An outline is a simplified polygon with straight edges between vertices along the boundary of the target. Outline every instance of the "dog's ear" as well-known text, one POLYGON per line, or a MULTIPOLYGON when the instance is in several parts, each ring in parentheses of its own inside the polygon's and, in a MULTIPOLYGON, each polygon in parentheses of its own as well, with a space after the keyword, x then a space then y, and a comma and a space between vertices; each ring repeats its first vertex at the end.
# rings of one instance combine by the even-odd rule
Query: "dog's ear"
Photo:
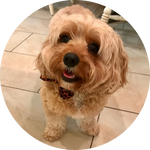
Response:
MULTIPOLYGON (((118 50, 119 48, 118 55, 118 59, 120 62, 120 64, 118 64, 120 68, 119 72, 120 70, 121 80, 121 82, 120 80, 121 86, 122 86, 127 83, 127 73, 129 68, 128 67, 128 57, 127 53, 126 53, 124 48, 123 45, 122 41, 118 35, 117 34, 118 38, 118 50)), ((116 63, 117 65, 117 62, 116 63)))
POLYGON ((111 64, 112 62, 112 82, 116 83, 114 84, 116 85, 113 85, 117 87, 115 88, 122 87, 127 83, 127 79, 128 65, 128 57, 124 49, 122 41, 120 37, 118 37, 120 36, 116 34, 116 36, 115 41, 117 45, 117 49, 114 49, 114 53, 113 54, 111 64))
POLYGON ((42 48, 41 52, 40 52, 35 60, 36 69, 38 69, 40 71, 41 75, 46 76, 47 71, 42 59, 42 54, 41 54, 43 49, 49 44, 49 42, 48 37, 47 37, 43 44, 41 50, 42 48))
POLYGON ((105 84, 105 88, 102 90, 107 90, 103 93, 112 93, 118 89, 119 87, 123 87, 127 82, 128 63, 128 57, 124 49, 122 41, 120 37, 115 32, 115 34, 112 40, 113 44, 108 48, 111 49, 112 53, 108 67, 109 69, 110 67, 110 76, 105 84))

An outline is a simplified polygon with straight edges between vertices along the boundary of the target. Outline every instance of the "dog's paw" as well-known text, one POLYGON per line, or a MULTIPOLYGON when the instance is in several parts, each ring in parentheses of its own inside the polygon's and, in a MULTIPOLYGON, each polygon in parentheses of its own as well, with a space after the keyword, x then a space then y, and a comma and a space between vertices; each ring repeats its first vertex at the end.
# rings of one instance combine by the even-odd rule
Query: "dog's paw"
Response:
POLYGON ((99 126, 97 122, 90 123, 80 122, 81 121, 77 122, 77 124, 81 132, 92 136, 97 136, 99 133, 99 126))
POLYGON ((64 129, 54 128, 49 129, 51 128, 45 128, 43 135, 43 136, 45 139, 46 140, 51 142, 52 141, 59 139, 62 135, 65 130, 66 129, 62 130, 64 129))

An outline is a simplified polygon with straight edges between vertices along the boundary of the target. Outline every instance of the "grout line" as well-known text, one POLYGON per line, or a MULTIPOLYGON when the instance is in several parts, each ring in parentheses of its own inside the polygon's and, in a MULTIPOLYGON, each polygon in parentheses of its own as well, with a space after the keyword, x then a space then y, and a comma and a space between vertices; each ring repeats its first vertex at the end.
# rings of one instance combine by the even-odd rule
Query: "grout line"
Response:
MULTIPOLYGON (((130 32, 134 34, 140 35, 141 34, 140 30, 132 29, 123 29, 115 27, 109 26, 113 28, 113 30, 117 32, 118 31, 123 31, 130 32)), ((119 34, 119 33, 118 32, 118 34, 119 34)))
POLYGON ((14 33, 16 31, 28 33, 32 34, 32 32, 28 31, 24 31, 16 29, 15 29, 14 33))
POLYGON ((33 55, 22 53, 17 52, 13 52, 5 50, 5 52, 10 53, 23 55, 34 57, 37 57, 37 55, 33 55))
POLYGON ((38 94, 41 89, 40 87, 38 91, 37 92, 38 94))
POLYGON ((149 74, 138 73, 136 72, 131 72, 131 73, 140 75, 149 76, 150 76, 149 74))
POLYGON ((32 33, 27 37, 20 43, 9 52, 14 52, 12 51, 24 42, 24 41, 30 37, 33 33, 32 33))
POLYGON ((37 57, 38 53, 37 55, 26 54, 24 53, 14 52, 10 52, 13 53, 23 55, 30 56, 37 57))
POLYGON ((126 110, 115 108, 107 106, 104 107, 107 108, 117 110, 130 113, 136 114, 140 114, 139 113, 126 110))
MULTIPOLYGON (((12 31, 16 31, 20 32, 31 33, 31 32, 27 31, 23 31, 15 29, 12 29, 12 31)), ((45 35, 49 35, 48 34, 42 33, 32 32, 33 35, 34 34, 45 35)))
POLYGON ((94 136, 92 136, 91 145, 90 143, 90 148, 92 148, 92 145, 94 140, 94 136))
MULTIPOLYGON (((118 28, 114 27, 115 32, 124 30, 125 31, 132 32, 130 33, 137 34, 135 30, 126 29, 118 28)), ((113 23, 110 23, 110 26, 112 24, 113 26, 113 23)), ((115 24, 115 23, 114 22, 114 24, 115 24)), ((119 34, 119 33, 118 32, 118 34, 119 34)))
POLYGON ((51 20, 51 18, 47 19, 44 18, 32 17, 30 15, 25 17, 31 18, 42 19, 47 20, 51 20))
POLYGON ((98 123, 100 116, 100 115, 99 113, 97 120, 98 123))
MULTIPOLYGON (((93 136, 92 135, 91 145, 90 143, 90 148, 92 148, 93 142, 95 137, 93 136)), ((98 123, 100 116, 100 115, 99 113, 97 120, 98 123)))
POLYGON ((99 4, 97 7, 93 12, 94 16, 95 14, 95 13, 99 7, 99 4))
POLYGON ((28 92, 35 93, 37 94, 37 92, 24 89, 22 89, 14 87, 3 85, 0 86, 5 87, 15 89, 28 92))
MULTIPOLYGON (((29 15, 26 19, 28 18, 35 18, 35 19, 40 19, 40 20, 49 20, 50 21, 52 17, 51 15, 50 12, 49 12, 49 18, 35 17, 34 16, 31 16, 33 14, 29 15)), ((37 10, 38 11, 38 10, 37 10)), ((49 10, 48 11, 49 11, 49 10)), ((36 12, 36 11, 35 11, 36 12)))

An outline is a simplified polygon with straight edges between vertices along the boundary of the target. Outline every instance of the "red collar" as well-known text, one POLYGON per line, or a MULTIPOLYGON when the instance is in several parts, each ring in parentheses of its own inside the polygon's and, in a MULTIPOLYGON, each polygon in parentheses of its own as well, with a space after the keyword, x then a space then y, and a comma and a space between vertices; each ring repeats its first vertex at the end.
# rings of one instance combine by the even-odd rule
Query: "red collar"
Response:
POLYGON ((44 77, 41 75, 40 78, 41 79, 44 81, 55 82, 58 86, 59 93, 60 97, 64 99, 68 99, 74 96, 74 93, 71 91, 63 88, 59 86, 59 84, 57 80, 44 77))

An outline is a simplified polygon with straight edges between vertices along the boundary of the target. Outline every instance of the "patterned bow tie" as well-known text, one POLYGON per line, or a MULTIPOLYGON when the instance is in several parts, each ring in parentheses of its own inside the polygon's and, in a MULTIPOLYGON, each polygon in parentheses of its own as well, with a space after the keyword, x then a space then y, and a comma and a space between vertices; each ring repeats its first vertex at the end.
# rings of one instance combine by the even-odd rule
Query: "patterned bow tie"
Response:
POLYGON ((47 81, 56 83, 58 86, 59 93, 60 97, 64 99, 68 99, 74 96, 74 93, 71 91, 63 88, 59 86, 59 84, 57 80, 44 77, 41 75, 40 78, 41 79, 44 81, 47 81))

